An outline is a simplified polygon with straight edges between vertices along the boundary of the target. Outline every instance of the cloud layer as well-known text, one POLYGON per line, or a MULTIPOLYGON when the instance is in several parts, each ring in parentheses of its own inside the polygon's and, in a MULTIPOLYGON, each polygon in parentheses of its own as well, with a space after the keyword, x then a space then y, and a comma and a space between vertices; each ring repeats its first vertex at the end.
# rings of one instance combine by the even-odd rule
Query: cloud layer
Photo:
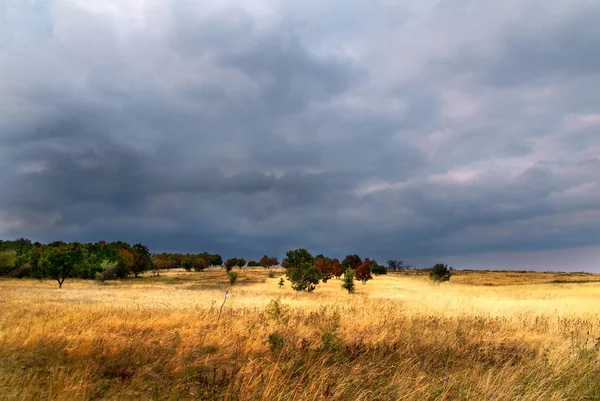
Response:
MULTIPOLYGON (((600 3, 587 1, 468 1, 353 2, 223 1, 160 0, 136 1, 33 0, 9 2, 0 18, 0 85, 0 237, 24 236, 36 239, 145 241, 153 250, 208 251, 253 257, 303 247, 340 257, 351 251, 380 259, 400 257, 425 262, 452 254, 457 266, 479 254, 545 253, 600 245, 600 30, 600 3)), ((597 270, 598 258, 591 257, 575 270, 597 270)), ((485 267, 485 257, 474 265, 485 267)))

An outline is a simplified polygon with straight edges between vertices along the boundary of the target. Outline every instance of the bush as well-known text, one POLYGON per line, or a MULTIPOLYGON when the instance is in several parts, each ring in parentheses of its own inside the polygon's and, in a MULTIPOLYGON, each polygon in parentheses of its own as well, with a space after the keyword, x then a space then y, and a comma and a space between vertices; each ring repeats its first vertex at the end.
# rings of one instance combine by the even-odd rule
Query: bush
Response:
POLYGON ((230 284, 233 285, 237 279, 238 275, 238 273, 237 272, 229 271, 227 274, 227 275, 229 279, 230 284))
POLYGON ((280 298, 274 299, 276 300, 271 300, 267 306, 265 313, 269 318, 275 320, 279 320, 287 314, 288 308, 281 302, 280 298))
POLYGON ((277 332, 274 332, 269 335, 268 339, 269 347, 270 345, 270 350, 272 353, 276 353, 281 352, 285 344, 285 339, 282 335, 277 332))
POLYGON ((338 327, 337 323, 331 329, 324 332, 321 336, 321 343, 320 350, 323 351, 334 352, 338 350, 342 343, 341 339, 339 337, 336 332, 338 327))
POLYGON ((117 278, 121 279, 127 277, 128 273, 128 272, 125 267, 120 263, 117 264, 117 265, 112 271, 116 277, 117 278))
POLYGON ((373 262, 371 266, 371 271, 375 276, 388 274, 387 273, 387 269, 384 266, 380 265, 375 262, 373 262))
POLYGON ((344 273, 344 280, 343 278, 342 288, 344 288, 350 293, 354 292, 355 288, 354 283, 354 273, 355 273, 353 269, 347 269, 344 273))
POLYGON ((285 283, 284 279, 282 278, 280 278, 280 281, 278 283, 279 287, 282 288, 283 288, 283 287, 285 283))
POLYGON ((12 250, 8 250, 0 253, 0 275, 7 275, 11 273, 15 269, 17 260, 17 255, 16 251, 12 250))
POLYGON ((449 281, 452 274, 451 270, 449 270, 453 268, 448 268, 448 266, 444 264, 438 263, 431 269, 429 277, 431 281, 440 283, 442 282, 449 281))
POLYGON ((111 262, 108 260, 104 260, 99 264, 100 271, 94 274, 95 279, 99 281, 114 280, 118 278, 122 278, 121 275, 127 276, 126 272, 120 270, 119 264, 117 261, 111 262))
POLYGON ((24 265, 12 271, 11 274, 12 277, 21 279, 25 277, 32 277, 36 276, 34 270, 31 266, 30 264, 24 264, 24 265))
POLYGON ((271 271, 269 271, 268 274, 268 278, 275 278, 275 272, 271 271))
POLYGON ((202 271, 207 268, 207 263, 204 259, 200 258, 198 258, 195 262, 194 266, 194 270, 198 272, 201 271, 202 271))
POLYGON ((189 272, 191 271, 193 267, 193 263, 192 260, 188 259, 186 259, 182 261, 181 265, 185 270, 189 272))

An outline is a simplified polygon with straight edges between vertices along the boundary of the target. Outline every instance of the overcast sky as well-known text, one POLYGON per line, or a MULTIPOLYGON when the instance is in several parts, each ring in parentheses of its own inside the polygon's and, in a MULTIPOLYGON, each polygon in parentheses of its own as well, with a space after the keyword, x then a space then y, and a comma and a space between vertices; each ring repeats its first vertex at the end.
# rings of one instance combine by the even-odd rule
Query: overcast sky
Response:
POLYGON ((593 0, 304 1, 88 0, 0 0, 0 238, 28 237, 34 240, 122 240, 147 243, 153 251, 218 252, 225 256, 259 257, 265 253, 283 256, 286 250, 301 247, 339 257, 351 252, 383 261, 396 256, 418 265, 446 259, 457 268, 526 268, 600 271, 600 2, 593 0))

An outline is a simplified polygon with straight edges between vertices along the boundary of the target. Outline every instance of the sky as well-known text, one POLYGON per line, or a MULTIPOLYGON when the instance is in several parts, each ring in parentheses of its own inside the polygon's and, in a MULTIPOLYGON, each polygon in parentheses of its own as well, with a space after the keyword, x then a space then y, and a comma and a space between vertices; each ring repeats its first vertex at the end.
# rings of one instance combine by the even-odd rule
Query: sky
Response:
POLYGON ((302 248, 340 258, 351 252, 383 261, 396 257, 418 266, 447 260, 456 268, 486 268, 600 271, 600 4, 594 0, 375 0, 371 1, 219 0, 0 0, 0 239, 23 237, 41 241, 74 241, 121 240, 146 243, 154 252, 217 252, 225 256, 258 258, 264 254, 283 256, 288 249, 302 248))

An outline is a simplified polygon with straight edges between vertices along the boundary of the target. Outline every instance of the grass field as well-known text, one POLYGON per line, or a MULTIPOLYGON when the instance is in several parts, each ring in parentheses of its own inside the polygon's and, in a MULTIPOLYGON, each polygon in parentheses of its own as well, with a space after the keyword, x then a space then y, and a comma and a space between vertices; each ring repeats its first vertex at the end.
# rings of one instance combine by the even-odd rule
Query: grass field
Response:
POLYGON ((283 271, 275 269, 275 277, 269 279, 266 268, 241 270, 237 282, 230 288, 224 270, 213 268, 200 272, 173 271, 152 277, 101 283, 69 279, 60 291, 54 281, 0 279, 0 399, 189 399, 282 400, 600 400, 600 275, 573 273, 457 272, 450 282, 439 285, 431 284, 425 275, 415 273, 380 276, 364 285, 357 283, 357 292, 349 296, 335 279, 320 285, 314 293, 293 293, 288 281, 281 290, 277 284, 283 271), (218 318, 227 288, 231 294, 218 318))

